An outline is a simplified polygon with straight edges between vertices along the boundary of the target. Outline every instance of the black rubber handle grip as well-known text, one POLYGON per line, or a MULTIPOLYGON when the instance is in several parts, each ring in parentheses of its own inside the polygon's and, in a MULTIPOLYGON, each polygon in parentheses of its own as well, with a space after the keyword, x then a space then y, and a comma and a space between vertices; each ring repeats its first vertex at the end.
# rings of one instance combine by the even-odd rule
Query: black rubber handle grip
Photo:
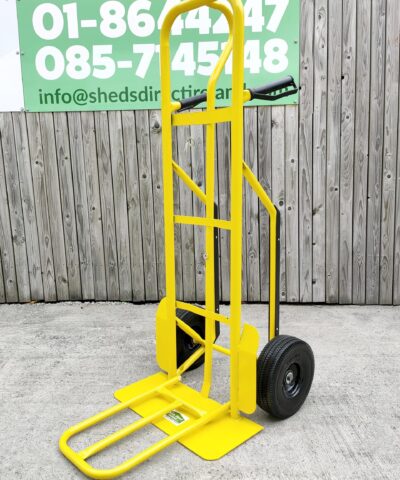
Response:
POLYGON ((292 87, 297 88, 296 84, 292 76, 288 76, 284 78, 267 84, 263 86, 248 90, 253 94, 268 94, 273 93, 277 91, 292 87))
POLYGON ((198 105, 207 101, 207 93, 205 93, 185 99, 179 101, 181 105, 181 108, 177 111, 180 112, 196 107, 198 105))

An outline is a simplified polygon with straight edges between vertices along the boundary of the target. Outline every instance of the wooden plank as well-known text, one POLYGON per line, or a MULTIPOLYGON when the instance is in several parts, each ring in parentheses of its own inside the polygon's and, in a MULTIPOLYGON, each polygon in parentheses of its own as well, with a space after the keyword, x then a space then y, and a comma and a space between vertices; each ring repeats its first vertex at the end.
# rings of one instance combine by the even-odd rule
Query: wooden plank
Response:
POLYGON ((140 185, 140 196, 142 227, 144 268, 146 301, 158 301, 158 295, 157 270, 156 253, 154 219, 154 207, 153 200, 151 155, 149 135, 149 120, 147 111, 135 111, 136 123, 136 134, 138 150, 138 161, 140 185))
POLYGON ((70 299, 69 294, 67 265, 66 258, 62 212, 56 149, 54 125, 53 115, 49 113, 44 113, 39 116, 40 121, 41 135, 43 154, 43 162, 45 174, 45 179, 47 191, 47 199, 49 207, 49 221, 51 234, 54 266, 57 295, 57 301, 65 301, 70 299))
POLYGON ((63 217, 65 246, 67 263, 70 300, 80 300, 82 296, 80 270, 77 231, 75 213, 75 204, 72 174, 70 148, 69 143, 67 117, 65 113, 54 114, 55 135, 57 150, 57 156, 60 184, 61 201, 63 217))
MULTIPOLYGON (((272 111, 272 107, 258 107, 258 177, 261 184, 271 199, 272 197, 272 190, 271 186, 272 178, 272 120, 271 115, 272 111)), ((260 277, 261 301, 265 302, 269 301, 269 268, 270 264, 269 251, 270 232, 269 225, 269 216, 267 211, 260 203, 259 218, 260 240, 260 277)))
POLYGON ((356 19, 357 11, 356 2, 343 2, 343 42, 342 73, 343 77, 342 88, 341 158, 340 175, 340 232, 339 255, 339 303, 349 305, 352 301, 352 264, 353 224, 352 220, 353 212, 353 182, 354 158, 355 112, 355 88, 356 66, 356 19))
MULTIPOLYGON (((246 228, 245 230, 246 234, 244 237, 245 241, 243 256, 246 261, 246 265, 247 273, 246 277, 247 291, 247 301, 252 302, 260 301, 261 297, 260 282, 260 264, 259 257, 260 253, 259 234, 259 202, 257 197, 248 183, 244 182, 246 199, 244 220, 246 228)), ((245 145, 244 160, 258 178, 258 149, 257 108, 245 108, 244 120, 245 124, 244 139, 245 145)))
POLYGON ((161 112, 157 110, 149 112, 150 130, 150 143, 152 162, 153 196, 155 221, 156 254, 157 264, 158 288, 158 299, 165 297, 165 252, 164 229, 164 213, 163 178, 163 165, 162 146, 161 123, 161 112))
POLYGON ((272 114, 272 200, 280 212, 281 228, 281 236, 280 281, 280 299, 282 302, 286 301, 286 294, 287 290, 286 279, 286 210, 285 173, 285 107, 273 107, 272 114))
POLYGON ((127 194, 130 247, 133 300, 137 302, 143 301, 145 297, 144 271, 143 258, 142 232, 138 166, 136 136, 136 129, 135 116, 133 111, 122 112, 122 121, 124 141, 127 194))
POLYGON ((301 7, 302 15, 301 20, 300 71, 301 83, 299 131, 299 237, 300 259, 300 302, 312 302, 312 147, 313 125, 313 92, 314 88, 313 57, 313 36, 309 33, 314 31, 314 0, 301 0, 301 7))
MULTIPOLYGON (((218 185, 219 197, 218 201, 219 207, 219 215, 221 219, 230 220, 230 183, 231 161, 231 131, 229 123, 217 124, 217 136, 218 140, 217 145, 218 171, 218 185)), ((221 229, 220 234, 220 276, 221 286, 220 293, 222 301, 227 302, 230 300, 230 232, 221 229)))
POLYGON ((285 183, 286 207, 286 302, 299 303, 300 293, 299 260, 299 244, 298 240, 299 236, 299 191, 298 187, 299 183, 298 170, 299 161, 298 154, 298 111, 296 106, 285 106, 285 183))
MULTIPOLYGON (((193 125, 190 129, 192 164, 192 171, 193 181, 205 192, 205 166, 204 143, 204 130, 202 125, 193 125)), ((195 274, 196 302, 205 302, 205 228, 194 228, 195 258, 195 274)), ((194 195, 193 204, 193 214, 197 217, 205 217, 205 205, 194 195)), ((220 233, 220 239, 222 234, 222 229, 220 233)))
POLYGON ((387 4, 386 21, 386 48, 385 99, 384 134, 384 148, 382 182, 382 200, 380 256, 380 292, 379 303, 390 305, 393 301, 393 278, 394 256, 395 224, 396 189, 396 176, 398 141, 397 133, 399 104, 394 101, 399 95, 399 41, 400 11, 398 3, 389 0, 387 4))
MULTIPOLYGON (((195 300, 195 268, 194 245, 194 227, 187 225, 181 225, 182 264, 183 284, 183 298, 187 301, 195 300)), ((176 161, 187 174, 192 177, 191 141, 190 132, 190 127, 185 126, 177 128, 177 137, 178 157, 176 161)), ((193 196, 191 191, 182 180, 179 183, 180 207, 180 215, 193 216, 193 196)))
POLYGON ((367 209, 368 164, 369 148, 369 106, 370 84, 370 35, 371 13, 371 0, 362 0, 358 2, 357 25, 356 93, 355 147, 353 210, 353 304, 365 304, 366 272, 366 231, 367 209))
POLYGON ((0 304, 4 304, 6 302, 6 298, 4 286, 3 272, 2 271, 1 258, 0 261, 0 304))
POLYGON ((109 135, 108 120, 107 112, 95 112, 95 119, 97 150, 101 208, 102 216, 106 279, 108 300, 115 301, 119 300, 120 296, 119 289, 119 281, 118 262, 116 238, 115 216, 113 190, 109 135))
POLYGON ((327 156, 326 181, 326 303, 339 303, 339 226, 339 202, 340 168, 341 124, 341 99, 342 79, 341 75, 342 55, 342 2, 330 2, 328 16, 328 80, 327 103, 327 156))
POLYGON ((13 113, 12 117, 14 133, 19 180, 23 218, 29 274, 31 297, 31 301, 43 301, 44 297, 38 234, 33 187, 28 140, 26 119, 25 115, 21 113, 13 113))
POLYGON ((92 269, 93 273, 94 293, 94 297, 96 301, 103 301, 107 300, 107 291, 105 261, 104 251, 103 230, 103 225, 101 207, 96 143, 94 114, 91 112, 81 112, 81 119, 83 150, 85 169, 85 177, 88 206, 91 256, 93 265, 92 269))
POLYGON ((73 184, 78 245, 78 249, 80 265, 80 271, 82 287, 82 300, 95 300, 93 268, 92 254, 90 238, 89 210, 86 183, 85 159, 82 134, 81 115, 77 112, 70 112, 68 116, 69 133, 71 153, 71 162, 73 177, 73 184))
POLYGON ((325 231, 326 201, 326 161, 327 133, 326 129, 327 123, 327 59, 328 45, 327 41, 328 29, 328 7, 327 0, 317 0, 315 4, 314 63, 314 116, 313 135, 314 139, 313 152, 313 252, 312 297, 314 302, 325 302, 326 273, 325 268, 325 231))
POLYGON ((108 115, 109 121, 111 156, 115 213, 116 231, 119 279, 120 289, 120 294, 119 299, 123 301, 132 301, 132 284, 130 258, 129 229, 128 222, 127 199, 124 156, 124 146, 123 142, 121 112, 110 111, 108 115))
POLYGON ((28 263, 26 245, 26 235, 24 226, 24 222, 18 168, 12 117, 11 113, 0 114, 0 126, 4 165, 7 192, 12 234, 18 293, 19 301, 22 303, 31 301, 31 295, 28 263))
POLYGON ((366 303, 371 304, 377 304, 379 300, 380 254, 381 224, 382 171, 384 132, 384 117, 385 67, 385 30, 386 0, 377 0, 372 2, 371 61, 371 81, 370 104, 370 135, 368 181, 368 209, 367 232, 367 254, 366 277, 366 303))
MULTIPOLYGON (((396 193, 396 210, 395 221, 394 258, 393 291, 393 305, 400 305, 400 142, 398 142, 397 165, 396 193)), ((398 131, 398 139, 400 136, 400 124, 399 122, 398 131)), ((400 110, 400 95, 399 97, 399 112, 400 110)))
MULTIPOLYGON (((2 279, 4 291, 4 300, 8 303, 14 303, 18 302, 18 293, 16 273, 13 246, 11 226, 8 204, 8 199, 4 167, 4 161, 1 140, 0 142, 0 268, 2 271, 2 279)), ((1 128, 0 129, 0 138, 3 134, 1 128)), ((2 115, 0 112, 0 123, 2 115)))
POLYGON ((47 187, 46 183, 41 131, 39 114, 26 114, 28 139, 29 141, 30 161, 31 165, 34 199, 40 251, 44 299, 47 302, 53 302, 57 301, 57 295, 53 255, 53 241, 50 223, 48 198, 47 197, 47 187))

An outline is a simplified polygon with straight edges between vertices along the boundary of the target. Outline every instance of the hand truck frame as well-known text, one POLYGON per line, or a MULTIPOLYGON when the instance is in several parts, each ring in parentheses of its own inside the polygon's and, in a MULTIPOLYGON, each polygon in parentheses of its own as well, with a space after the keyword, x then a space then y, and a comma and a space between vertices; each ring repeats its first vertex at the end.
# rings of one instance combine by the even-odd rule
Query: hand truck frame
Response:
MULTIPOLYGON (((157 360, 162 372, 135 383, 116 392, 115 396, 121 403, 90 418, 67 430, 60 439, 60 450, 83 474, 95 479, 109 479, 120 476, 175 442, 179 442, 205 459, 218 459, 262 430, 262 426, 239 414, 255 412, 260 383, 257 379, 257 353, 259 345, 259 335, 256 327, 241 322, 242 242, 242 209, 243 177, 247 180, 268 212, 270 224, 269 339, 272 342, 279 333, 279 212, 253 173, 243 160, 243 104, 253 99, 274 100, 298 92, 292 76, 253 90, 244 90, 244 16, 242 2, 238 0, 229 0, 230 7, 216 0, 186 0, 169 10, 161 31, 162 129, 165 235, 166 296, 161 302, 157 312, 157 360), (230 30, 228 42, 208 82, 207 93, 177 102, 171 101, 170 48, 170 32, 175 19, 182 14, 203 6, 218 10, 226 17, 230 30), (205 228, 206 242, 206 283, 204 308, 177 300, 175 286, 175 247, 174 224, 191 225, 205 228), (206 126, 206 177, 205 194, 172 158, 172 128, 192 124, 206 126), (222 122, 231 122, 231 220, 217 219, 214 199, 215 177, 215 125, 222 122), (106 470, 95 469, 86 460, 149 424, 153 424, 168 434, 165 438, 116 467, 106 470), (218 312, 215 275, 216 255, 215 230, 227 229, 231 236, 230 318, 218 312), (131 409, 144 417, 81 451, 76 452, 67 444, 72 437, 126 409, 131 409), (206 206, 206 216, 201 218, 174 214, 173 179, 175 173, 206 206), (210 398, 214 351, 230 357, 230 401, 221 405, 210 398), (217 109, 215 99, 217 82, 231 53, 233 54, 232 103, 229 107, 217 109), (199 392, 181 383, 181 375, 204 357, 204 376, 202 388, 199 392), (191 337, 198 347, 181 365, 177 365, 177 327, 191 337), (192 313, 204 319, 205 327, 204 338, 177 315, 177 309, 192 313), (215 344, 217 322, 230 326, 230 347, 226 348, 215 344), (206 101, 208 105, 204 111, 184 112, 206 101)), ((290 370, 289 380, 295 374, 290 370)))

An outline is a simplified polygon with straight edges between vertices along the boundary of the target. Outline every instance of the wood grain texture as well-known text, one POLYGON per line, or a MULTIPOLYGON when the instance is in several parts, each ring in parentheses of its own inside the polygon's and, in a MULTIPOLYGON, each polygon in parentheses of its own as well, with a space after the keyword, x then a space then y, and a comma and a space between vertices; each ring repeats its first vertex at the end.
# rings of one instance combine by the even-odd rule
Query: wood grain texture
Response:
POLYGON ((367 217, 367 193, 369 149, 369 122, 370 68, 371 46, 370 40, 371 28, 371 0, 360 0, 357 7, 357 33, 356 98, 354 178, 353 205, 353 288, 352 295, 354 304, 365 304, 366 272, 366 239, 367 217))
POLYGON ((42 113, 39 118, 40 124, 43 153, 43 161, 45 176, 47 198, 49 209, 49 219, 53 251, 53 256, 57 295, 57 301, 70 300, 67 266, 63 220, 60 191, 59 178, 57 159, 55 137, 54 122, 53 115, 49 113, 42 113))
POLYGON ((129 233, 130 245, 132 283, 132 293, 134 301, 142 301, 145 297, 144 273, 143 258, 142 233, 139 180, 136 139, 136 125, 134 112, 122 112, 122 120, 124 141, 127 198, 129 233))
POLYGON ((353 187, 354 153, 355 113, 356 44, 356 2, 343 2, 343 42, 342 65, 342 109, 341 132, 341 156, 340 179, 340 219, 339 242, 339 300, 341 304, 350 304, 352 300, 352 268, 353 222, 349 221, 353 214, 353 187))
POLYGON ((49 207, 47 193, 41 131, 40 128, 40 120, 38 114, 27 114, 26 118, 27 122, 27 130, 29 145, 30 168, 31 168, 36 215, 37 228, 41 263, 41 269, 43 285, 44 300, 48 302, 56 302, 57 296, 53 255, 53 242, 50 223, 49 207))
POLYGON ((367 254, 366 277, 366 302, 371 305, 379 302, 380 259, 382 195, 382 170, 384 135, 385 60, 386 28, 386 1, 382 0, 372 1, 371 38, 371 69, 374 73, 371 77, 370 106, 369 162, 368 177, 368 203, 367 226, 367 254))
POLYGON ((4 166, 4 160, 2 146, 0 141, 0 256, 2 271, 2 279, 4 291, 4 301, 8 303, 13 303, 18 302, 18 293, 14 255, 11 225, 10 220, 8 199, 4 166))
POLYGON ((281 225, 280 229, 281 245, 280 268, 280 301, 286 301, 287 284, 286 283, 286 210, 287 206, 286 201, 285 178, 285 107, 275 107, 272 112, 272 199, 274 203, 280 211, 280 219, 281 225))
POLYGON ((150 143, 152 163, 153 196, 154 206, 155 235, 156 243, 156 257, 157 269, 158 291, 158 297, 162 299, 165 295, 165 271, 164 248, 164 210, 163 212, 164 197, 162 185, 163 185, 162 154, 161 115, 161 111, 149 111, 150 131, 150 143))
MULTIPOLYGON (((244 238, 243 256, 246 260, 247 276, 246 275, 247 293, 247 300, 250 302, 259 301, 261 292, 260 289, 260 265, 259 258, 260 254, 259 235, 259 204, 258 199, 248 183, 249 182, 245 182, 245 199, 246 197, 244 222, 246 234, 244 238)), ((254 108, 250 109, 246 109, 244 118, 246 127, 245 132, 245 147, 244 160, 252 171, 258 178, 258 139, 257 116, 257 109, 254 108)))
POLYGON ((286 228, 285 243, 286 247, 283 252, 286 256, 286 301, 290 303, 295 303, 299 302, 300 294, 299 257, 299 245, 298 241, 299 235, 299 176, 298 167, 299 163, 298 150, 298 120, 297 107, 288 105, 285 109, 285 185, 286 207, 285 211, 286 219, 286 228))
POLYGON ((398 142, 398 138, 396 134, 399 115, 398 103, 393 100, 399 97, 399 58, 400 8, 392 2, 388 2, 386 18, 386 45, 385 100, 383 162, 382 177, 382 198, 380 264, 380 292, 379 303, 391 305, 393 301, 393 277, 394 255, 395 217, 396 195, 396 177, 398 142))
POLYGON ((111 161, 110 154, 110 145, 109 136, 108 117, 106 112, 95 112, 96 135, 98 162, 99 183, 103 230, 105 265, 107 288, 107 295, 109 300, 118 300, 120 297, 117 246, 115 223, 115 215, 111 161))
POLYGON ((0 304, 4 304, 6 302, 6 298, 4 286, 4 282, 2 268, 0 263, 0 304))
POLYGON ((6 160, 4 163, 5 176, 12 237, 18 293, 19 301, 22 303, 31 301, 31 295, 29 269, 27 257, 26 238, 21 196, 19 175, 12 117, 9 113, 0 114, 0 129, 2 133, 1 138, 3 156, 6 160))
POLYGON ((313 158, 313 256, 312 297, 314 302, 325 302, 326 284, 325 257, 326 247, 325 240, 326 196, 327 127, 327 70, 328 34, 328 7, 327 0, 316 0, 315 7, 314 68, 315 83, 314 88, 313 158))
POLYGON ((342 66, 342 2, 337 0, 330 0, 328 7, 328 81, 327 104, 327 154, 326 177, 326 267, 326 303, 339 303, 339 230, 340 226, 339 217, 340 158, 341 136, 341 104, 342 76, 341 72, 342 66))
POLYGON ((62 211, 64 228, 65 247, 67 263, 69 291, 70 300, 78 300, 82 298, 79 254, 75 210, 75 203, 71 161, 71 157, 68 132, 69 130, 67 116, 64 112, 55 116, 55 135, 57 150, 57 158, 59 174, 62 211))
POLYGON ((72 112, 68 114, 68 120, 71 155, 71 164, 73 176, 73 182, 75 205, 75 212, 77 231, 78 247, 80 268, 82 292, 82 298, 85 300, 91 300, 95 299, 94 285, 93 264, 92 257, 88 199, 86 181, 83 141, 82 132, 81 117, 78 112, 72 112))
POLYGON ((115 214, 115 220, 117 247, 118 265, 120 292, 120 299, 124 301, 132 301, 132 288, 131 265, 127 202, 126 182, 123 138, 121 112, 113 112, 108 113, 109 121, 110 145, 113 183, 113 187, 115 214))
POLYGON ((93 273, 94 297, 97 301, 103 301, 107 299, 107 288, 104 251, 103 230, 100 195, 99 177, 98 170, 94 114, 91 112, 81 112, 82 137, 86 188, 87 197, 90 235, 90 243, 93 273))
MULTIPOLYGON (((204 192, 205 188, 205 177, 204 130, 202 125, 195 125, 190 127, 191 148, 192 168, 192 179, 204 192)), ((194 228, 194 239, 195 247, 194 251, 195 261, 195 279, 196 297, 198 301, 205 301, 205 228, 194 228)), ((196 196, 193 197, 193 212, 194 216, 201 217, 205 217, 205 206, 201 200, 196 196)), ((220 240, 222 233, 220 231, 220 240)))
POLYGON ((136 123, 136 136, 138 148, 138 158, 140 187, 140 196, 142 227, 143 251, 146 300, 153 301, 158 299, 157 269, 155 236, 153 194, 152 173, 152 164, 150 144, 150 130, 148 112, 144 111, 135 111, 136 123))
MULTIPOLYGON (((183 288, 183 299, 188 300, 195 297, 195 266, 194 243, 194 227, 188 225, 181 225, 181 242, 182 248, 181 252, 182 262, 183 288)), ((177 140, 178 156, 176 161, 179 165, 187 174, 192 179, 192 140, 190 134, 190 127, 186 126, 178 128, 177 133, 177 140)), ((179 182, 180 215, 187 216, 193 216, 193 195, 191 191, 181 179, 179 182)), ((197 229, 205 229, 202 227, 195 227, 197 229)))
MULTIPOLYGON (((262 186, 269 196, 272 197, 272 119, 271 117, 272 109, 267 107, 258 107, 258 178, 262 186)), ((264 207, 260 204, 259 224, 260 244, 260 275, 261 301, 265 302, 269 300, 269 276, 270 272, 269 265, 269 247, 270 239, 269 218, 268 213, 264 207)))
POLYGON ((313 112, 314 78, 313 50, 314 12, 314 0, 301 0, 301 14, 300 77, 301 89, 299 116, 299 231, 300 265, 300 302, 312 302, 312 296, 312 176, 313 134, 313 112))
MULTIPOLYGON (((400 12, 396 0, 363 0, 348 2, 341 0, 301 0, 300 78, 301 88, 299 106, 245 108, 244 121, 244 157, 282 214, 281 299, 287 302, 400 304, 400 175, 399 68, 400 12)), ((165 295, 162 153, 160 111, 25 114, 0 114, 0 303, 75 300, 156 301, 165 295)), ((243 201, 243 267, 242 292, 244 301, 268 301, 269 273, 269 216, 246 184, 243 201)), ((193 301, 204 301, 205 228, 175 225, 175 255, 177 298, 193 301)), ((202 125, 173 129, 173 157, 201 188, 205 189, 205 130, 202 125)), ((215 194, 221 219, 230 220, 230 171, 231 151, 229 123, 217 125, 215 194)), ((204 216, 204 205, 174 176, 174 209, 177 214, 204 216)), ((220 290, 222 301, 230 301, 230 232, 220 230, 220 290)))
POLYGON ((41 263, 40 256, 37 223, 30 158, 27 130, 26 117, 13 113, 13 120, 14 132, 19 180, 23 218, 23 222, 25 231, 27 259, 28 262, 31 297, 41 302, 44 298, 41 263))

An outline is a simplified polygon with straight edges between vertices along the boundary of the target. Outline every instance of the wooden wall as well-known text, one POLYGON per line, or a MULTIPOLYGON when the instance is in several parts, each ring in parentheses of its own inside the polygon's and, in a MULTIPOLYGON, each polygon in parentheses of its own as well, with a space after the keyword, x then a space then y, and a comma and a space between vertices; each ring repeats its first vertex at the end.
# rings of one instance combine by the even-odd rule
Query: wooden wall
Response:
MULTIPOLYGON (((369 304, 400 304, 400 182, 399 107, 399 48, 400 12, 397 0, 302 0, 301 41, 301 106, 248 108, 245 113, 245 158, 280 208, 282 221, 281 301, 369 304)), ((52 114, 0 114, 0 302, 91 300, 155 301, 164 294, 164 281, 161 146, 161 125, 158 111, 52 114)), ((243 287, 244 300, 267 301, 268 273, 268 218, 247 186, 245 192, 243 287)), ((204 295, 204 240, 201 230, 183 226, 176 229, 177 245, 178 294, 186 300, 202 299, 204 295)), ((200 184, 204 184, 203 127, 193 126, 176 131, 174 150, 178 162, 200 184)), ((222 218, 229 217, 229 126, 218 125, 218 199, 222 218)), ((176 208, 183 214, 203 215, 202 205, 177 180, 176 185, 176 208)), ((220 238, 222 298, 227 301, 229 293, 229 238, 224 232, 220 238)))

